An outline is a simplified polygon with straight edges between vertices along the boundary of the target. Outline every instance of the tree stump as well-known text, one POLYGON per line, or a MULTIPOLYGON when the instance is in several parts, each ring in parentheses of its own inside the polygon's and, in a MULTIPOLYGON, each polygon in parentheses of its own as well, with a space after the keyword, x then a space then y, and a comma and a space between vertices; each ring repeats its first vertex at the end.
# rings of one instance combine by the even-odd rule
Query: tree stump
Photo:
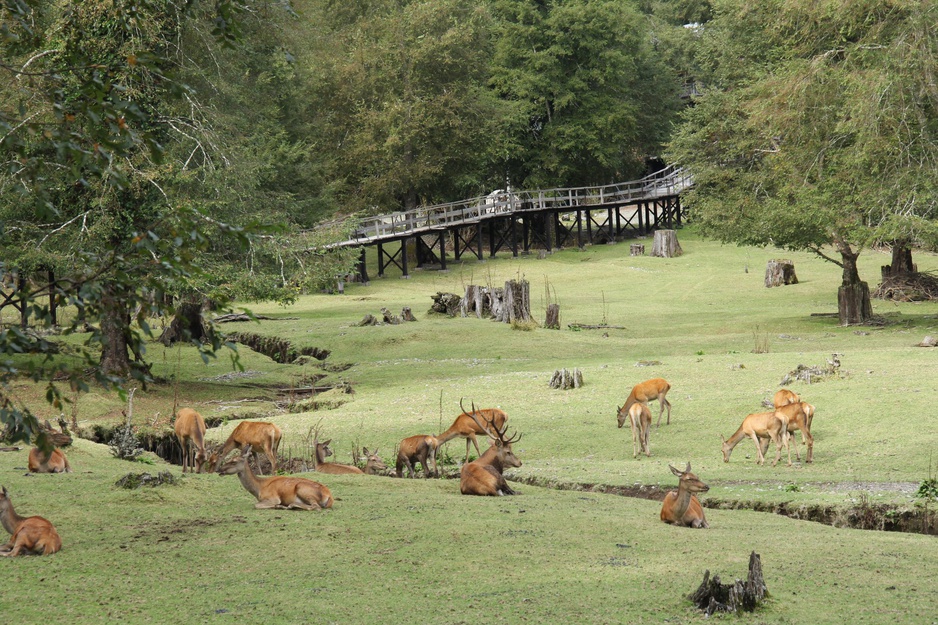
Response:
POLYGON ((763 576, 760 556, 753 551, 750 556, 748 577, 745 582, 738 579, 732 584, 722 584, 718 575, 711 579, 709 570, 705 571, 702 583, 694 593, 688 596, 700 610, 704 610, 707 617, 718 611, 735 612, 740 609, 747 611, 753 611, 758 603, 763 600, 767 593, 767 589, 763 576))
POLYGON ((408 322, 414 322, 418 320, 414 316, 410 307, 405 306, 402 310, 400 317, 403 321, 408 322))
POLYGON ((869 289, 867 282, 861 281, 854 284, 841 285, 838 290, 838 314, 841 325, 845 326, 866 323, 873 317, 869 289))
POLYGON ((784 259, 774 259, 768 261, 765 274, 765 287, 767 288, 798 283, 793 261, 784 259))
POLYGON ((577 367, 570 371, 565 368, 554 372, 549 383, 550 388, 566 390, 583 386, 583 378, 582 373, 577 367))
POLYGON ((644 244, 630 244, 630 256, 640 256, 644 255, 645 251, 644 244))
POLYGON ((506 282, 503 291, 504 305, 500 315, 496 316, 496 320, 506 323, 523 322, 527 322, 531 321, 530 307, 530 283, 526 280, 517 281, 511 280, 506 282))
POLYGON ((454 317, 461 313, 462 298, 456 294, 439 292, 435 295, 431 296, 433 303, 430 309, 429 313, 436 313, 445 314, 451 317, 454 317))
POLYGON ((383 316, 384 323, 392 325, 396 325, 401 323, 400 317, 394 316, 388 308, 382 306, 381 312, 383 316))
POLYGON ((545 323, 545 328, 552 329, 560 329, 560 309, 559 304, 550 304, 547 308, 545 323))
POLYGON ((680 256, 683 252, 676 236, 676 231, 672 230, 659 230, 654 233, 653 251, 651 255, 655 257, 663 257, 667 258, 680 256))

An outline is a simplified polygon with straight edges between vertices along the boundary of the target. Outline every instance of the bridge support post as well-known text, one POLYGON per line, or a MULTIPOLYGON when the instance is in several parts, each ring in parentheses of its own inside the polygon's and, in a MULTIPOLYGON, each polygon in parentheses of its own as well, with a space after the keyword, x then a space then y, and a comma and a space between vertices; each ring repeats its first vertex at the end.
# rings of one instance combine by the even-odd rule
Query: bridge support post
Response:
MULTIPOLYGON (((582 221, 583 211, 579 210, 576 211, 577 233, 577 247, 582 250, 585 246, 584 245, 582 230, 582 221)), ((586 211, 587 217, 588 218, 589 213, 590 212, 586 211)), ((589 224, 587 224, 587 228, 589 232, 589 224)))
POLYGON ((358 270, 360 278, 362 284, 366 285, 371 284, 367 273, 366 254, 366 247, 363 246, 360 251, 358 266, 358 270))
POLYGON ((441 231, 439 236, 440 246, 440 259, 441 271, 446 271, 446 240, 448 231, 445 230, 441 231))
POLYGON ((405 238, 400 240, 401 246, 400 252, 401 258, 401 266, 403 274, 401 279, 409 279, 408 264, 408 259, 406 245, 407 239, 405 238))
POLYGON ((510 226, 511 246, 513 257, 518 257, 518 246, 517 233, 516 220, 513 215, 510 218, 510 226))

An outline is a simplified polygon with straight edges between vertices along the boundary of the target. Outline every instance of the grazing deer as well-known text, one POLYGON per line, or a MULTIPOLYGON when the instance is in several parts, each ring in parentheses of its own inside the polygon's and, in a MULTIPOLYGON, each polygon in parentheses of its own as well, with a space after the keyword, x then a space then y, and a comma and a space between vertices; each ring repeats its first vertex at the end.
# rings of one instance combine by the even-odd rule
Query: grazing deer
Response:
POLYGON ((646 404, 650 401, 657 399, 660 407, 659 417, 655 428, 660 427, 660 420, 666 407, 668 414, 666 424, 670 424, 671 408, 671 404, 666 400, 666 396, 670 389, 670 385, 665 379, 659 378, 654 378, 641 383, 635 386, 632 390, 621 410, 628 411, 634 403, 639 402, 646 404))
POLYGON ((765 459, 759 438, 768 438, 776 443, 777 455, 771 466, 776 465, 781 456, 781 448, 784 444, 788 449, 788 465, 791 466, 790 449, 788 443, 787 418, 783 412, 772 412, 754 413, 746 416, 737 431, 728 439, 723 438, 722 451, 725 462, 729 462, 730 454, 738 442, 747 437, 751 437, 757 448, 757 464, 763 465, 765 459))
POLYGON ((190 408, 183 408, 178 411, 174 425, 175 435, 182 449, 182 470, 185 474, 188 468, 190 472, 202 473, 207 457, 204 441, 206 426, 203 418, 198 412, 190 408), (192 458, 189 442, 195 447, 194 459, 192 458))
POLYGON ((799 403, 801 401, 799 395, 788 389, 781 389, 774 394, 773 401, 773 405, 775 409, 791 404, 799 403))
POLYGON ((477 415, 487 422, 491 422, 494 429, 503 429, 508 415, 502 410, 495 408, 480 409, 476 410, 474 406, 471 414, 465 410, 460 399, 460 407, 463 411, 456 419, 448 430, 436 436, 437 442, 437 448, 452 439, 458 437, 466 438, 466 455, 464 463, 468 463, 470 448, 470 443, 475 446, 478 456, 482 455, 476 438, 476 434, 487 434, 484 429, 473 415, 477 415))
POLYGON ((366 462, 363 472, 368 475, 384 475, 388 468, 384 461, 378 454, 377 448, 373 451, 369 452, 368 448, 363 447, 363 454, 366 458, 366 462))
POLYGON ((277 470, 277 455, 282 435, 280 428, 273 423, 261 422, 241 421, 225 442, 220 452, 213 453, 209 461, 215 468, 216 473, 225 458, 235 447, 244 448, 250 446, 253 450, 254 459, 260 473, 261 469, 258 459, 258 448, 262 449, 271 464, 271 473, 275 474, 277 470))
POLYGON ((60 551, 62 544, 61 539, 54 527, 49 521, 39 516, 21 517, 15 512, 6 487, 0 487, 0 523, 6 531, 12 535, 10 540, 6 545, 0 546, 0 556, 13 556, 29 554, 47 555, 60 551))
POLYGON ((71 472, 71 468, 65 454, 59 449, 52 449, 50 453, 45 453, 38 447, 33 447, 30 451, 28 457, 28 471, 35 473, 67 473, 71 472))
MULTIPOLYGON (((800 463, 800 455, 797 444, 797 439, 791 436, 796 430, 800 430, 802 441, 807 447, 805 463, 813 463, 813 437, 810 431, 810 425, 814 412, 814 406, 806 402, 798 402, 782 406, 776 409, 776 413, 780 413, 787 422, 787 429, 789 436, 789 442, 794 445, 797 459, 800 463)), ((770 439, 762 438, 761 450, 764 457, 770 439)))
POLYGON ((626 411, 624 407, 619 407, 617 415, 618 427, 622 428, 627 419, 630 423, 633 439, 633 458, 637 458, 639 451, 645 452, 646 456, 650 457, 649 433, 652 416, 649 407, 644 402, 636 402, 626 411))
POLYGON ((396 466, 396 477, 403 477, 403 467, 407 468, 410 477, 414 478, 416 474, 415 465, 419 462, 422 466, 424 478, 432 476, 436 477, 439 475, 436 460, 436 452, 439 445, 437 437, 429 435, 417 435, 403 439, 399 445, 396 466))
POLYGON ((318 441, 318 428, 317 426, 314 441, 315 452, 313 457, 314 465, 314 471, 331 474, 364 474, 363 470, 354 465, 326 462, 327 457, 334 454, 329 446, 331 439, 321 442, 318 441))
POLYGON ((474 409, 470 416, 487 435, 494 441, 488 450, 481 455, 477 460, 464 464, 461 470, 460 487, 461 493, 465 495, 496 496, 518 494, 509 487, 503 475, 504 467, 519 467, 523 464, 514 454, 512 450, 512 443, 517 442, 521 436, 506 438, 504 436, 507 425, 500 429, 495 426, 494 420, 489 420, 486 427, 475 418, 476 411, 474 409))
POLYGON ((216 470, 220 475, 237 474, 243 487, 258 499, 255 505, 256 509, 294 509, 317 510, 331 508, 334 502, 330 489, 324 485, 306 478, 279 476, 260 478, 254 474, 247 460, 251 449, 248 445, 239 456, 229 461, 216 470))
POLYGON ((679 479, 679 491, 670 491, 665 497, 660 514, 660 518, 663 522, 685 527, 700 528, 709 528, 702 506, 695 493, 707 492, 710 488, 691 472, 691 466, 688 461, 685 471, 681 471, 669 464, 669 468, 679 479))

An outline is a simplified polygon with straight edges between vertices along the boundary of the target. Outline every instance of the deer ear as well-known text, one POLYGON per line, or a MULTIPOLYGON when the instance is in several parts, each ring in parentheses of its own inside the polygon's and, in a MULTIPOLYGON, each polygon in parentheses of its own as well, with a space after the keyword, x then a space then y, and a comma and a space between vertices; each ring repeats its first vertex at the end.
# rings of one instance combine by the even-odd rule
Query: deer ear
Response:
POLYGON ((669 464, 669 467, 673 474, 679 477, 683 474, 680 470, 669 464))
POLYGON ((6 497, 8 496, 8 492, 5 486, 1 487, 0 488, 2 488, 2 494, 5 498, 6 497))
POLYGON ((363 454, 365 455, 369 455, 369 452, 367 447, 363 447, 363 454))

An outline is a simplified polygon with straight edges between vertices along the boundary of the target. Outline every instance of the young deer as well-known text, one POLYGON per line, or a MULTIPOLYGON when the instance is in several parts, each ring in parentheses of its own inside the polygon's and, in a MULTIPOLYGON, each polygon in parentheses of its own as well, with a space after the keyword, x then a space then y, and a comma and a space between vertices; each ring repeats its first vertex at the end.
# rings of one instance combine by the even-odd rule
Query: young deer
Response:
POLYGON ((363 447, 363 454, 366 458, 366 462, 363 472, 368 475, 384 475, 388 468, 384 461, 378 454, 378 449, 369 452, 368 448, 363 447))
POLYGON ((48 454, 44 453, 37 447, 33 447, 30 451, 28 457, 28 471, 35 473, 67 473, 71 472, 71 468, 67 459, 62 451, 55 448, 48 454))
POLYGON ((618 408, 617 418, 618 422, 618 427, 622 428, 627 419, 630 423, 633 439, 633 458, 637 458, 639 451, 644 452, 650 458, 650 451, 649 434, 652 417, 649 407, 644 402, 635 402, 626 410, 624 406, 618 408))
POLYGON ((260 473, 260 467, 257 448, 261 448, 271 464, 271 474, 277 474, 277 455, 282 435, 280 428, 273 423, 242 421, 234 430, 224 444, 220 452, 212 454, 209 461, 215 468, 215 472, 219 469, 226 456, 237 447, 243 448, 252 447, 255 462, 260 473))
POLYGON ((783 445, 788 448, 788 465, 791 466, 790 449, 788 442, 788 423, 785 413, 774 411, 775 412, 754 413, 746 416, 737 431, 728 439, 723 438, 722 451, 725 462, 729 462, 730 454, 739 441, 747 437, 751 438, 756 446, 757 452, 757 464, 764 464, 765 459, 762 449, 760 438, 768 438, 775 442, 777 454, 772 466, 776 465, 781 456, 781 449, 783 445))
POLYGON ((474 409, 471 417, 486 434, 494 441, 488 450, 481 455, 477 460, 464 464, 461 470, 460 490, 463 495, 497 496, 518 494, 509 487, 503 475, 504 467, 520 467, 523 463, 514 455, 511 445, 521 439, 521 435, 506 439, 504 436, 507 426, 501 429, 496 428, 493 420, 488 421, 488 427, 477 421, 474 409))
POLYGON ((187 473, 187 467, 190 472, 202 473, 207 459, 204 441, 206 426, 202 416, 196 411, 190 408, 183 408, 178 411, 174 425, 174 431, 177 439, 182 449, 182 459, 183 473, 187 473), (191 456, 190 442, 195 448, 194 460, 191 456))
POLYGON ((6 488, 0 486, 0 523, 6 531, 12 535, 10 540, 6 545, 0 546, 0 556, 15 556, 23 554, 32 554, 47 555, 60 551, 62 544, 60 537, 51 523, 40 516, 24 517, 19 516, 15 511, 6 488))
POLYGON ((249 445, 240 455, 221 466, 217 471, 220 475, 237 474, 243 487, 258 499, 255 505, 256 509, 294 509, 317 510, 331 508, 334 500, 328 487, 309 479, 296 477, 280 476, 260 478, 253 473, 247 460, 250 449, 249 445))
POLYGON ((709 528, 702 506, 695 493, 707 492, 710 488, 691 472, 691 466, 688 461, 685 471, 681 471, 669 464, 669 468, 679 479, 679 491, 670 491, 665 497, 661 511, 660 518, 663 522, 685 527, 700 528, 709 528))
MULTIPOLYGON (((796 457, 800 463, 800 454, 797 444, 797 439, 792 436, 795 431, 800 430, 802 441, 807 447, 805 463, 813 463, 813 446, 814 440, 810 430, 810 424, 814 414, 814 406, 806 402, 799 401, 776 408, 777 416, 781 415, 787 423, 787 429, 789 436, 789 442, 795 447, 796 457)), ((764 457, 769 443, 769 438, 760 438, 761 444, 761 451, 764 457)))
POLYGON ((424 478, 439 476, 436 460, 436 451, 439 446, 437 437, 429 435, 416 435, 404 439, 400 443, 397 456, 396 469, 396 477, 403 477, 403 467, 407 468, 410 477, 414 478, 416 474, 415 465, 419 462, 422 466, 424 478))
POLYGON ((639 402, 646 404, 652 400, 658 399, 660 408, 659 417, 655 428, 660 427, 660 420, 666 407, 668 414, 666 424, 670 424, 671 408, 671 404, 666 400, 666 396, 670 389, 670 385, 665 379, 659 378, 654 378, 638 384, 632 390, 621 410, 628 411, 634 403, 639 402))
POLYGON ((331 474, 364 474, 364 471, 353 465, 326 462, 327 457, 334 454, 329 446, 331 439, 321 442, 318 441, 318 427, 316 433, 314 440, 315 453, 313 458, 314 464, 314 471, 331 474))
POLYGON ((472 414, 468 413, 464 408, 461 399, 460 404, 463 413, 458 416, 449 429, 437 436, 437 448, 453 438, 462 437, 466 439, 466 455, 464 463, 468 463, 470 448, 470 443, 476 447, 477 455, 482 456, 476 437, 477 434, 487 434, 484 429, 473 415, 476 415, 487 422, 491 422, 496 429, 503 429, 508 415, 502 410, 495 408, 480 409, 476 410, 473 403, 472 408, 472 414))

